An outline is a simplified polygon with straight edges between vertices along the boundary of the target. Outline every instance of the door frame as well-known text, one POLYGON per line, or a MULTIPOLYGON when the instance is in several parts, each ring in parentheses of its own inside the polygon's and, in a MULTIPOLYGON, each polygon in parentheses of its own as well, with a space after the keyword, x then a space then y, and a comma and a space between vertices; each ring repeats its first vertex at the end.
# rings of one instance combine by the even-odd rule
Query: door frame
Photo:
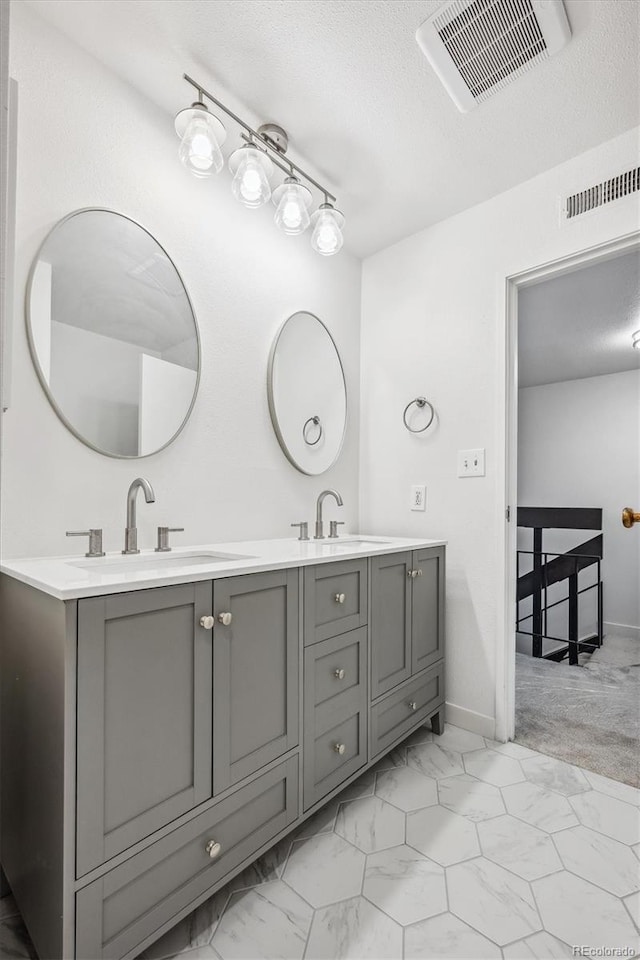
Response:
POLYGON ((614 239, 507 276, 504 281, 505 311, 504 346, 504 405, 505 420, 504 481, 500 510, 504 526, 504 534, 500 548, 502 575, 498 577, 500 593, 498 600, 499 624, 496 666, 496 692, 495 696, 496 740, 513 740, 515 733, 515 619, 516 591, 518 415, 518 294, 521 289, 630 252, 640 248, 640 229, 614 239))

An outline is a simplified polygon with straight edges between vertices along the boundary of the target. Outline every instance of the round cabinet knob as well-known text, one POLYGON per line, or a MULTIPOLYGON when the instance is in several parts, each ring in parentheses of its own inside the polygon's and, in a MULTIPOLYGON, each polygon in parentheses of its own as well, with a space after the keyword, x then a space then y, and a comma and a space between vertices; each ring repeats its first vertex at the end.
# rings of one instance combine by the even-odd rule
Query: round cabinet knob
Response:
POLYGON ((220 623, 226 626, 230 625, 232 621, 232 613, 228 612, 219 613, 217 618, 220 623))
POLYGON ((417 576, 422 578, 423 572, 421 568, 418 568, 417 572, 417 576))
POLYGON ((335 596, 335 602, 340 604, 344 604, 346 598, 344 593, 336 593, 335 596))
POLYGON ((414 701, 409 701, 408 706, 411 711, 415 711, 417 708, 417 703, 414 701))
POLYGON ((205 629, 209 630, 213 628, 214 624, 214 617, 210 615, 200 617, 200 625, 205 629))
POLYGON ((341 680, 345 678, 345 670, 342 668, 339 668, 335 669, 334 674, 335 678, 341 680))
POLYGON ((344 755, 346 748, 345 744, 341 743, 335 743, 333 748, 335 752, 339 754, 340 755, 344 755))
POLYGON ((221 854, 222 850, 221 844, 214 840, 210 840, 206 845, 205 849, 207 853, 212 860, 217 858, 221 854))
POLYGON ((409 578, 411 578, 415 575, 413 570, 407 570, 407 577, 409 578))

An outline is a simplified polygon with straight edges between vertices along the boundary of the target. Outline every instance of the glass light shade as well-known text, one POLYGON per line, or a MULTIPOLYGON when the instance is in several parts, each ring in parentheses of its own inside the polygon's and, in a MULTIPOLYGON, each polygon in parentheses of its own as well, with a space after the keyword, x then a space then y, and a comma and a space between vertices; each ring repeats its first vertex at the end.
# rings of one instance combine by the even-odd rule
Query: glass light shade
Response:
POLYGON ((344 217, 340 211, 336 210, 329 204, 322 204, 318 210, 313 214, 312 221, 314 225, 311 240, 311 246, 319 255, 328 256, 336 254, 342 248, 344 240, 342 230, 344 223, 344 217))
POLYGON ((197 103, 178 114, 175 121, 176 130, 181 139, 179 154, 180 159, 187 169, 197 177, 204 178, 221 171, 224 163, 220 147, 227 136, 223 124, 207 110, 204 104, 197 103))
POLYGON ((295 177, 288 177, 273 193, 273 200, 277 207, 274 219, 277 226, 287 235, 298 235, 304 232, 310 224, 308 209, 312 199, 310 191, 295 177))
POLYGON ((273 165, 271 161, 264 153, 254 146, 247 144, 234 152, 229 159, 229 168, 234 175, 232 183, 232 192, 235 198, 249 208, 256 208, 267 202, 271 197, 271 191, 269 179, 273 171, 273 165))

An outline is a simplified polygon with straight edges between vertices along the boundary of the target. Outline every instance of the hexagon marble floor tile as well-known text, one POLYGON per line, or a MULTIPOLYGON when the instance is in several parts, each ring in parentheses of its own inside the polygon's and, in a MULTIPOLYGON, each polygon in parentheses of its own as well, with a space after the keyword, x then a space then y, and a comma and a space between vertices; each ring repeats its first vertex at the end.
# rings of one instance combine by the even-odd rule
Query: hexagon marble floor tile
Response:
MULTIPOLYGON (((499 744, 448 725, 440 738, 423 728, 139 956, 139 960, 359 960, 428 960, 498 958, 522 960, 584 956, 634 957, 640 955, 640 791, 514 744, 499 744)), ((14 902, 10 896, 0 900, 0 958, 35 957, 14 902)))

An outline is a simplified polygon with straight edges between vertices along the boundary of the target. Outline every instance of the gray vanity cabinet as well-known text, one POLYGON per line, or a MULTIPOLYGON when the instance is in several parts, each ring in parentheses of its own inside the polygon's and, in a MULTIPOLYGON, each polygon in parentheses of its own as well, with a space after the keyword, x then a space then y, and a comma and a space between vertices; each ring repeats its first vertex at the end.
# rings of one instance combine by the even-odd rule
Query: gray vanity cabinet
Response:
POLYGON ((0 577, 2 803, 0 807, 1 863, 40 956, 68 960, 131 960, 255 859, 429 718, 435 733, 442 731, 444 702, 444 547, 432 547, 363 558, 333 559, 309 565, 61 602, 11 576, 0 577))
POLYGON ((212 612, 212 586, 210 581, 78 600, 77 765, 77 876, 81 876, 209 798, 212 792, 212 728, 211 724, 212 634, 200 626, 200 618, 212 612))
POLYGON ((444 657, 444 602, 445 548, 436 547, 404 553, 391 554, 371 559, 371 630, 372 700, 380 697, 422 670, 444 657))
POLYGON ((290 569, 217 580, 214 584, 215 625, 213 631, 213 784, 215 796, 299 744, 299 608, 298 570, 290 569), (219 620, 225 614, 232 614, 227 626, 219 620))

